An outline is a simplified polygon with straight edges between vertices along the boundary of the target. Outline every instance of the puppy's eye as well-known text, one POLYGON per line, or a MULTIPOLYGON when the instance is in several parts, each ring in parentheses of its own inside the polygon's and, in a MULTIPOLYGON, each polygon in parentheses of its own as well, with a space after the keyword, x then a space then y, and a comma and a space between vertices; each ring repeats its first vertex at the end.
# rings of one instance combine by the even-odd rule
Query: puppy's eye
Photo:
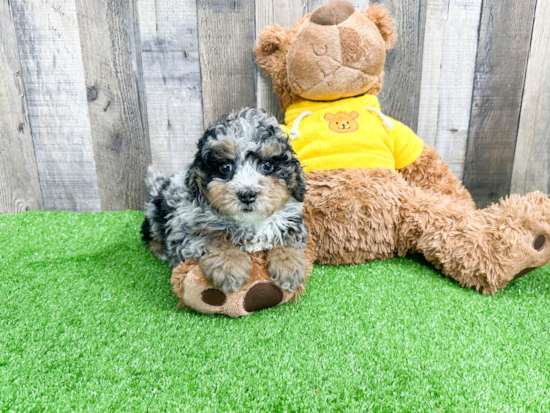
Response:
POLYGON ((262 172, 267 173, 271 173, 275 169, 275 165, 272 163, 268 161, 266 161, 261 164, 261 168, 262 172))
POLYGON ((230 163, 225 163, 219 167, 219 170, 222 175, 228 175, 233 169, 233 165, 230 163))

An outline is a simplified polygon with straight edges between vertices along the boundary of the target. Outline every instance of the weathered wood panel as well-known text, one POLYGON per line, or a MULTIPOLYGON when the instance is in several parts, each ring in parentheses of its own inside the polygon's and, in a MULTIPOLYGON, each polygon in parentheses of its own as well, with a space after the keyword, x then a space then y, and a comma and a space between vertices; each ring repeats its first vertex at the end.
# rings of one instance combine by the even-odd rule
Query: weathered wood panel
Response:
MULTIPOLYGON (((307 0, 256 0, 256 39, 258 39, 260 34, 266 27, 276 23, 285 28, 292 28, 295 21, 307 13, 307 0)), ((273 87, 271 79, 263 74, 256 67, 256 91, 257 107, 264 109, 278 118, 280 122, 284 122, 284 116, 281 110, 276 96, 273 91, 273 87)))
POLYGON ((29 111, 29 115, 45 209, 80 211, 97 211, 101 210, 98 190, 93 152, 78 28, 74 0, 22 0, 12 2, 12 10, 18 41, 23 76, 29 111))
MULTIPOLYGON (((329 0, 181 0, 129 0, 14 0, 0 0, 0 205, 0 212, 43 208, 82 211, 140 208, 146 196, 142 178, 147 164, 152 163, 169 175, 189 163, 203 129, 221 115, 245 106, 263 107, 283 120, 270 82, 254 65, 253 45, 261 29, 275 22, 289 28, 295 20, 329 0)), ((537 189, 550 192, 550 111, 550 52, 546 44, 550 36, 550 2, 541 0, 500 0, 380 0, 395 19, 399 41, 387 57, 385 82, 380 98, 384 112, 414 128, 426 143, 434 145, 455 174, 462 178, 481 207, 512 191, 523 193, 537 189)), ((368 8, 369 0, 351 0, 358 9, 368 8)))
POLYGON ((462 180, 466 150, 472 98, 478 33, 480 18, 481 0, 428 0, 427 5, 427 12, 423 54, 422 73, 419 108, 418 135, 428 144, 434 146, 445 162, 449 164, 451 171, 462 180))
POLYGON ((201 0, 198 4, 200 50, 204 116, 204 125, 208 126, 221 116, 232 111, 245 107, 256 107, 255 90, 255 72, 253 48, 255 40, 256 29, 255 20, 255 3, 247 0, 236 0, 232 1, 218 0, 201 0))
POLYGON ((465 167, 463 181, 479 207, 485 206, 508 194, 510 188, 521 101, 532 31, 535 7, 535 0, 525 0, 521 2, 510 0, 487 0, 483 1, 476 65, 474 88, 465 167))
POLYGON ((150 146, 148 118, 143 70, 142 47, 137 0, 129 0, 129 12, 132 20, 129 29, 131 48, 132 65, 136 82, 136 86, 138 94, 141 121, 149 143, 149 156, 148 154, 149 163, 152 163, 152 158, 150 146))
POLYGON ((196 142, 203 132, 203 116, 201 96, 201 78, 200 74, 196 3, 194 0, 166 0, 162 1, 148 0, 138 0, 139 26, 141 41, 141 54, 152 161, 154 165, 167 174, 173 174, 189 163, 196 149, 196 142))
POLYGON ((550 53, 549 41, 550 37, 550 2, 543 0, 539 0, 537 4, 534 27, 523 96, 511 186, 511 192, 525 194, 539 189, 545 193, 550 193, 550 53))
POLYGON ((23 212, 29 210, 41 209, 43 205, 38 176, 36 161, 29 122, 27 105, 22 78, 17 43, 10 5, 8 0, 0 0, 0 55, 0 112, 1 116, 0 125, 0 213, 9 212, 23 212))
POLYGON ((146 191, 143 179, 147 167, 150 162, 149 141, 141 119, 141 113, 135 75, 133 67, 131 36, 133 21, 129 1, 98 0, 93 2, 86 0, 76 0, 86 84, 92 136, 102 210, 141 209, 146 198, 146 191))
POLYGON ((417 130, 420 87, 422 71, 422 62, 426 8, 426 0, 383 0, 379 2, 390 12, 396 21, 395 28, 399 37, 393 49, 388 52, 386 60, 384 83, 379 97, 382 111, 392 117, 410 126, 413 130, 417 130))

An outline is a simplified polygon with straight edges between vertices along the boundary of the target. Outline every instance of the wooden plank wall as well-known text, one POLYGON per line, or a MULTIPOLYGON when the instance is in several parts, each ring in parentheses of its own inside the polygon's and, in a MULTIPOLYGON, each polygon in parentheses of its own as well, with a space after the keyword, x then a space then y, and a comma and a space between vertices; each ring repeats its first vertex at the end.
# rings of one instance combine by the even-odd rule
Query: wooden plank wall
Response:
MULTIPOLYGON (((271 83, 254 65, 253 45, 262 29, 273 23, 286 27, 328 0, 0 0, 0 212, 18 212, 37 209, 84 211, 140 209, 146 197, 142 178, 147 165, 152 164, 168 175, 188 164, 205 127, 227 112, 246 106, 262 107, 283 119, 271 83)), ((379 0, 395 17, 398 43, 387 55, 385 82, 380 98, 383 111, 411 126, 429 145, 434 145, 455 174, 465 182, 480 208, 511 192, 550 191, 550 49, 546 46, 550 35, 550 2, 539 0, 379 0)), ((360 9, 368 8, 369 0, 351 0, 360 9)))
POLYGON ((23 83, 15 30, 9 0, 0 0, 0 60, 0 195, 0 212, 22 212, 35 209, 42 209, 43 203, 29 121, 27 105, 23 83))
POLYGON ((463 181, 479 205, 484 206, 496 201, 509 193, 511 181, 526 69, 530 47, 536 0, 484 0, 481 15, 469 132, 463 181))

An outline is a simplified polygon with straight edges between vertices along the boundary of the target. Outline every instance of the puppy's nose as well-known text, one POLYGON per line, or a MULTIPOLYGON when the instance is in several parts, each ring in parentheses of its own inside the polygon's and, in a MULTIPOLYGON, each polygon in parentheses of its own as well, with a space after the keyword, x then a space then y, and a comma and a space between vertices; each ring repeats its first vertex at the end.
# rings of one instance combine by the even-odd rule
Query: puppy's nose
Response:
POLYGON ((239 199, 242 203, 249 204, 253 203, 256 199, 257 195, 257 192, 250 190, 244 190, 237 193, 239 199))
POLYGON ((348 19, 355 11, 354 6, 347 0, 335 0, 321 6, 314 10, 310 17, 310 21, 313 23, 324 26, 337 25, 348 19))

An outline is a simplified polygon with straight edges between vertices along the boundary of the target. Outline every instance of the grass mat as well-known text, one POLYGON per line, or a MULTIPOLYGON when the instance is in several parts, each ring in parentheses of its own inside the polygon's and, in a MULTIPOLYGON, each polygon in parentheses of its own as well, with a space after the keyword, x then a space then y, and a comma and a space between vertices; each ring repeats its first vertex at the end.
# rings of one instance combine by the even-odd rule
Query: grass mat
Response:
POLYGON ((169 267, 149 253, 139 240, 142 212, 131 211, 114 213, 82 214, 51 212, 32 212, 20 215, 0 214, 0 411, 276 411, 379 411, 384 412, 441 411, 550 411, 549 300, 550 267, 542 268, 515 282, 492 298, 462 288, 419 261, 408 259, 397 259, 349 267, 316 266, 301 302, 259 312, 241 319, 197 314, 190 310, 176 310, 177 300, 171 292, 169 267))

